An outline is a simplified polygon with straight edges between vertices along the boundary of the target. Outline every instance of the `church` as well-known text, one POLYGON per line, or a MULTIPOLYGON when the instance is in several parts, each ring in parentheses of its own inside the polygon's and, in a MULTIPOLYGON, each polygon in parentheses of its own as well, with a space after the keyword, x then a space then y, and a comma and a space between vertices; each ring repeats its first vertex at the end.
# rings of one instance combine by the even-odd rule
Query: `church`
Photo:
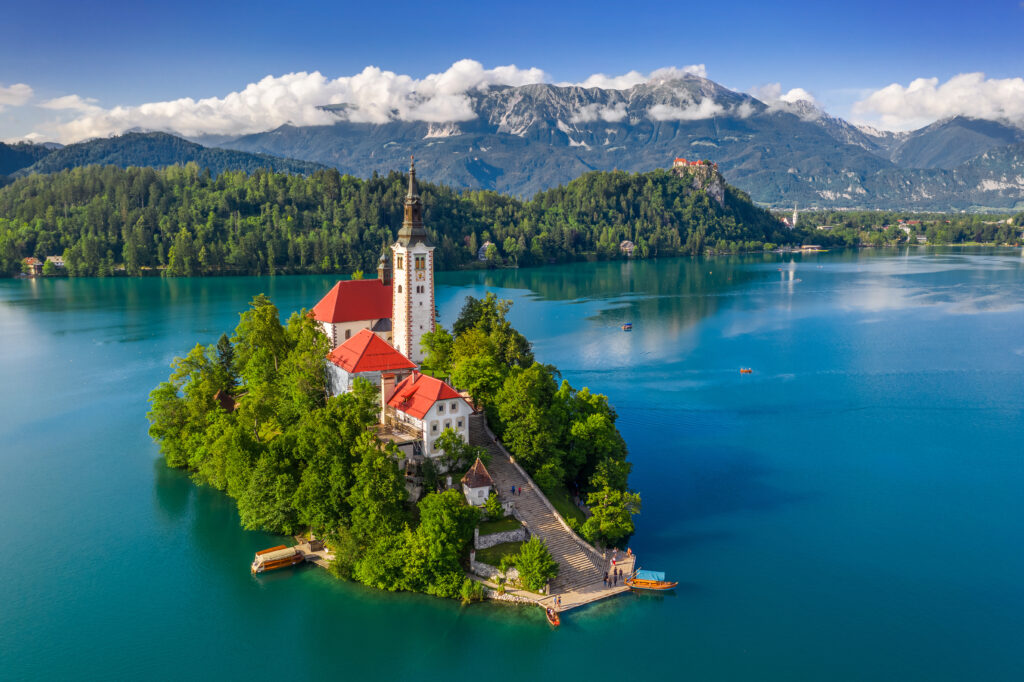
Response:
POLYGON ((423 206, 416 183, 415 166, 411 163, 402 225, 395 243, 380 256, 377 279, 340 281, 313 307, 310 314, 318 322, 331 343, 332 349, 326 359, 331 396, 350 391, 355 378, 362 378, 381 388, 381 425, 406 454, 441 455, 435 440, 449 427, 468 442, 468 417, 474 410, 465 397, 444 381, 417 371, 424 357, 421 345, 423 335, 435 330, 434 271, 434 246, 423 223, 423 206))

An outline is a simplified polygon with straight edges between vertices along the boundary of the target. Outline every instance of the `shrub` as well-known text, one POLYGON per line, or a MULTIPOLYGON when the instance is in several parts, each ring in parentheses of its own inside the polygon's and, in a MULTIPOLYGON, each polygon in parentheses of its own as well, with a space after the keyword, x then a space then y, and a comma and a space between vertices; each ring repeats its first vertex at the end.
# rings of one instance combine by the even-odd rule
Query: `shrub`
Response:
POLYGON ((489 519, 496 520, 500 519, 504 517, 504 511, 497 493, 492 492, 487 499, 484 505, 484 509, 489 519))
POLYGON ((515 564, 519 572, 520 580, 524 587, 535 592, 540 592, 549 581, 557 576, 559 571, 559 566, 550 553, 544 542, 539 538, 535 536, 523 545, 515 559, 515 564))

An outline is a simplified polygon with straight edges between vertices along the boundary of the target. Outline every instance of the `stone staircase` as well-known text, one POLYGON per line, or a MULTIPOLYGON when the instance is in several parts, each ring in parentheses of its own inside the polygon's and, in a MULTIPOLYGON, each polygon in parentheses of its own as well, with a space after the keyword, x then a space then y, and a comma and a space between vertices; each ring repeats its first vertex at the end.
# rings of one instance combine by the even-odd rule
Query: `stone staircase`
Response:
POLYGON ((474 415, 469 422, 470 443, 486 448, 492 457, 487 467, 502 502, 512 502, 520 519, 525 523, 531 535, 541 538, 560 567, 559 575, 551 582, 550 595, 573 592, 595 592, 595 587, 603 589, 603 577, 608 568, 604 563, 582 549, 570 531, 565 528, 534 488, 534 484, 522 474, 510 460, 507 451, 493 439, 485 424, 483 415, 474 415), (511 490, 512 486, 522 487, 522 494, 513 496, 511 490))

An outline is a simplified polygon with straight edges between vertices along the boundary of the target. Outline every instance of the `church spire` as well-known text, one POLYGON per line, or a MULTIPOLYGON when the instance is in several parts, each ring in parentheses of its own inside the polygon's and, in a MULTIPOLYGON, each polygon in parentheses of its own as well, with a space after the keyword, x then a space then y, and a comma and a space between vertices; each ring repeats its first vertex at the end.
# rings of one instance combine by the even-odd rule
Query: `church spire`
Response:
POLYGON ((433 246, 422 220, 422 202, 419 196, 415 175, 414 159, 410 157, 408 192, 404 204, 404 217, 402 226, 398 234, 398 242, 407 247, 413 243, 422 243, 429 248, 433 246))

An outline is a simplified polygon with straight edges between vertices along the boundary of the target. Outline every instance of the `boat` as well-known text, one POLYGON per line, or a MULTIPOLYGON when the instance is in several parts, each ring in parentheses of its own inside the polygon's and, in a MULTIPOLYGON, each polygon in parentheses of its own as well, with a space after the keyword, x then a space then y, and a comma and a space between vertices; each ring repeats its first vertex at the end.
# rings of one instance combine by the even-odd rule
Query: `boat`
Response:
POLYGON ((741 374, 752 374, 753 372, 752 368, 741 368, 740 371, 741 374))
POLYGON ((557 613, 552 607, 548 607, 545 611, 546 618, 551 625, 556 627, 560 625, 560 619, 557 613))
POLYGON ((674 589, 679 584, 676 582, 666 581, 664 572, 645 570, 637 570, 628 578, 625 581, 626 586, 635 590, 658 591, 665 591, 674 589))
POLYGON ((624 331, 631 331, 632 329, 632 322, 628 322, 621 325, 621 329, 624 331))
POLYGON ((274 547, 256 552, 254 560, 251 566, 251 572, 254 574, 259 574, 264 572, 281 568, 289 567, 304 561, 305 556, 293 547, 288 547, 284 545, 274 547))

